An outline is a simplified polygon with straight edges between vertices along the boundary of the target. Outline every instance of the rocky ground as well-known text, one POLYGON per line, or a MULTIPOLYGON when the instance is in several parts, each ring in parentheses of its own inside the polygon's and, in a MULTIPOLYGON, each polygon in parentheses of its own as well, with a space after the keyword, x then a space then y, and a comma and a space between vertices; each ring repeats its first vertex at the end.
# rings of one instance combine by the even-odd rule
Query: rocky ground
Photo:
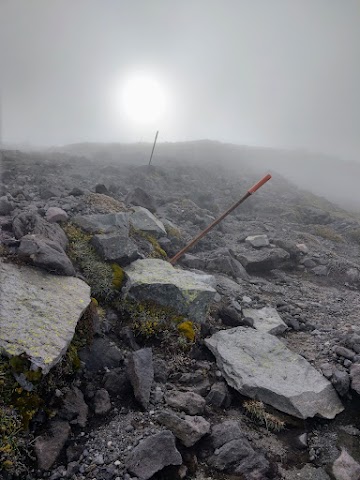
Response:
POLYGON ((182 479, 314 479, 359 480, 360 471, 360 430, 359 403, 360 385, 359 262, 360 226, 359 219, 325 200, 296 188, 277 175, 194 247, 173 267, 166 261, 259 179, 253 167, 183 163, 162 158, 151 168, 125 155, 116 161, 71 156, 64 153, 26 153, 5 151, 1 154, 0 201, 0 344, 3 354, 0 364, 1 477, 5 479, 104 479, 113 480, 182 479))

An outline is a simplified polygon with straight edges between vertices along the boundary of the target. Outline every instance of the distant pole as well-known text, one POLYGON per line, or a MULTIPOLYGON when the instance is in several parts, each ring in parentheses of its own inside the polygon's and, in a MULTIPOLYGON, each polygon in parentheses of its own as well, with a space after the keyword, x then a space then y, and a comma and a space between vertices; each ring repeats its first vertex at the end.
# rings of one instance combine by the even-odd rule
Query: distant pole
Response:
POLYGON ((156 144, 159 132, 160 131, 157 131, 155 137, 153 146, 149 162, 148 166, 150 167, 152 159, 156 144))

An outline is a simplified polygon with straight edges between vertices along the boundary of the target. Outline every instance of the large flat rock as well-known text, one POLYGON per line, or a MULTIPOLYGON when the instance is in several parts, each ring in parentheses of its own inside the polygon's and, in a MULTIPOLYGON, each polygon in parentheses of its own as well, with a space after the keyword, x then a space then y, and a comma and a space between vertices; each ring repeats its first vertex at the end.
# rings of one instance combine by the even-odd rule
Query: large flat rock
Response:
POLYGON ((127 280, 124 290, 125 294, 138 301, 152 301, 164 307, 170 307, 179 313, 187 316, 192 320, 199 322, 204 322, 209 305, 216 292, 212 285, 214 281, 212 275, 199 274, 192 272, 175 268, 169 263, 165 261, 157 259, 144 259, 133 262, 130 266, 125 269, 127 280))
POLYGON ((0 352, 8 356, 15 356, 25 353, 34 365, 41 368, 43 373, 47 373, 63 356, 72 340, 77 322, 90 302, 90 287, 83 281, 73 277, 57 276, 49 274, 35 268, 5 263, 0 261, 0 352))
POLYGON ((237 390, 243 395, 263 401, 281 411, 302 419, 318 416, 331 419, 343 410, 343 406, 330 382, 314 368, 302 357, 289 350, 282 342, 272 335, 244 327, 238 327, 221 331, 204 341, 215 356, 219 367, 229 385, 237 390))

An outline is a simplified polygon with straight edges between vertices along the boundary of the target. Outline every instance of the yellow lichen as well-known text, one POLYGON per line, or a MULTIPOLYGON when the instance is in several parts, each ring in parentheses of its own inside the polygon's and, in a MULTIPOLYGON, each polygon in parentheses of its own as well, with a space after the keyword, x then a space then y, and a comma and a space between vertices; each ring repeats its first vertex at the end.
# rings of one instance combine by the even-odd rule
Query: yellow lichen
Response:
POLYGON ((178 326, 178 330, 185 338, 191 342, 195 342, 196 335, 193 322, 189 321, 185 321, 179 324, 178 326))

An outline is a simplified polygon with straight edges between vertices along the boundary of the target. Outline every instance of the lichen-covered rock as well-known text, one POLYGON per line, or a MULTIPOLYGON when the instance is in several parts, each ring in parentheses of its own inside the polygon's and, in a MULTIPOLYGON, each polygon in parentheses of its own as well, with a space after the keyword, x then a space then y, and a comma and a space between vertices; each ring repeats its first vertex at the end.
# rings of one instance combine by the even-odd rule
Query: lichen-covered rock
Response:
POLYGON ((90 287, 83 281, 73 277, 55 276, 44 272, 33 267, 20 266, 0 261, 0 332, 0 351, 4 354, 11 357, 25 353, 34 365, 41 368, 45 375, 64 355, 73 337, 78 320, 90 302, 90 287))
POLYGON ((144 259, 133 262, 130 266, 125 269, 127 280, 124 290, 125 295, 138 301, 145 301, 150 300, 162 306, 172 308, 182 315, 186 315, 193 320, 199 322, 204 322, 209 305, 216 292, 212 286, 213 278, 211 275, 204 275, 175 268, 169 263, 165 261, 156 259, 144 259))
POLYGON ((272 335, 248 328, 242 327, 238 327, 218 332, 204 342, 216 357, 218 366, 228 384, 237 390, 243 395, 260 400, 279 410, 299 418, 310 418, 316 415, 326 418, 333 418, 344 409, 342 404, 330 382, 324 377, 302 357, 289 350, 282 342, 272 335))

